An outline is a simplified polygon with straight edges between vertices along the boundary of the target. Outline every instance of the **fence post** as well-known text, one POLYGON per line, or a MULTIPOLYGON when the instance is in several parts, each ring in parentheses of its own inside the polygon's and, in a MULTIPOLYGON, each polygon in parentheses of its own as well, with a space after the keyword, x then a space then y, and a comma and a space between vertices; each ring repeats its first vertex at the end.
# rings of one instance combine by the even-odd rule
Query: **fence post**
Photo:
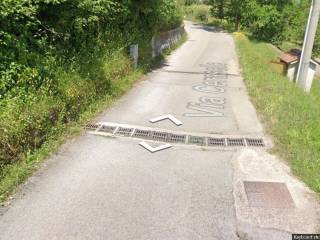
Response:
POLYGON ((153 35, 151 43, 152 47, 152 58, 155 58, 157 56, 156 49, 156 37, 154 36, 153 35))
POLYGON ((130 55, 133 60, 134 64, 134 68, 137 68, 138 64, 139 50, 138 52, 139 47, 138 49, 138 44, 132 44, 134 45, 130 45, 130 55))

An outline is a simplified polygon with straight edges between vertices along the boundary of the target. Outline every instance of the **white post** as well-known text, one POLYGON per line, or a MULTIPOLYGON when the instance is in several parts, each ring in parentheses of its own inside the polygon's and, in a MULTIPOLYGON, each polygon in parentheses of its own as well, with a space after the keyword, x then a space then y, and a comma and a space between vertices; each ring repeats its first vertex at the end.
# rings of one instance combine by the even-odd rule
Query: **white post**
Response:
POLYGON ((130 45, 130 55, 134 62, 134 68, 137 68, 138 64, 138 44, 133 44, 135 45, 130 45))
POLYGON ((309 79, 308 80, 308 75, 310 64, 310 59, 311 61, 313 47, 318 23, 320 11, 320 0, 313 0, 312 3, 311 7, 307 26, 305 36, 303 47, 300 59, 299 67, 297 75, 297 84, 299 84, 305 91, 309 92, 312 84, 313 78, 309 79), (310 81, 312 82, 307 82, 310 81))
POLYGON ((151 41, 152 49, 152 58, 155 58, 157 56, 156 41, 156 36, 153 36, 151 41))

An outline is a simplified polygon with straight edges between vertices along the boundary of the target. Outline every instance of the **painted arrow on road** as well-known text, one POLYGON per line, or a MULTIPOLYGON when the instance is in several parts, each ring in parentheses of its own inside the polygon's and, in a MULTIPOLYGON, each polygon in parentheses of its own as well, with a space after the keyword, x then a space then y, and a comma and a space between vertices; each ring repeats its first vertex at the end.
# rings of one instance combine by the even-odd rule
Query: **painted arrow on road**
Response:
POLYGON ((173 146, 169 144, 165 144, 161 146, 157 147, 153 147, 148 144, 149 143, 144 142, 140 142, 139 145, 140 145, 152 153, 153 153, 163 150, 167 149, 172 147, 173 146))
POLYGON ((178 126, 182 125, 182 122, 178 120, 178 119, 173 116, 169 114, 168 115, 164 115, 150 120, 151 123, 155 123, 160 121, 168 119, 178 126))

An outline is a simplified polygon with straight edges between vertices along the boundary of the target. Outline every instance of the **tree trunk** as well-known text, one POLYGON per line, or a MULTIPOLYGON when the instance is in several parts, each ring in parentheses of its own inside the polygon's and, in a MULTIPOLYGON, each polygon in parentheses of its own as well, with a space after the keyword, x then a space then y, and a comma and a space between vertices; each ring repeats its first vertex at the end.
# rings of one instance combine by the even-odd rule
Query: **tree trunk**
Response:
POLYGON ((218 11, 219 11, 218 15, 220 19, 224 19, 224 0, 221 0, 219 3, 218 7, 218 11))
POLYGON ((241 17, 238 13, 236 17, 236 21, 235 25, 236 31, 239 31, 240 25, 240 23, 241 17))

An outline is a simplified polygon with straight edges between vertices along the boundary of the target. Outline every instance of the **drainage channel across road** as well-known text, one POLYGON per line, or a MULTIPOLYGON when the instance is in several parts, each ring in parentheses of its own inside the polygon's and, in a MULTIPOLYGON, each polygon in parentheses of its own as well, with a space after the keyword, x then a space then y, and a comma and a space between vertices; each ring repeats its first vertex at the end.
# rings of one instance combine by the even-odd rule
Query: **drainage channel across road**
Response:
POLYGON ((223 148, 236 147, 244 147, 265 148, 272 147, 268 140, 263 137, 257 136, 248 136, 242 135, 238 136, 232 135, 225 136, 221 135, 216 135, 195 133, 191 133, 171 131, 146 127, 123 124, 107 122, 98 122, 100 123, 89 124, 84 127, 92 134, 101 135, 119 137, 123 137, 141 139, 152 141, 169 143, 182 144, 195 145, 205 147, 219 147, 223 148))

